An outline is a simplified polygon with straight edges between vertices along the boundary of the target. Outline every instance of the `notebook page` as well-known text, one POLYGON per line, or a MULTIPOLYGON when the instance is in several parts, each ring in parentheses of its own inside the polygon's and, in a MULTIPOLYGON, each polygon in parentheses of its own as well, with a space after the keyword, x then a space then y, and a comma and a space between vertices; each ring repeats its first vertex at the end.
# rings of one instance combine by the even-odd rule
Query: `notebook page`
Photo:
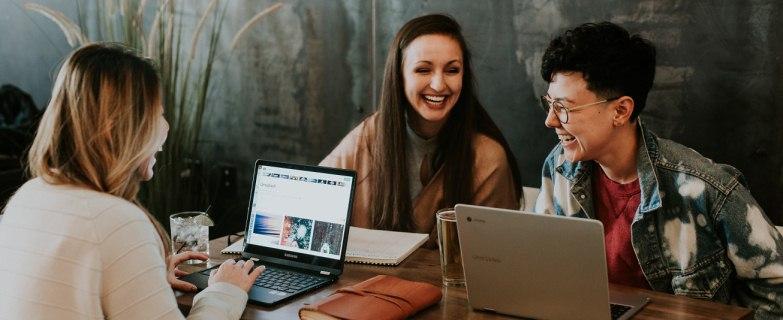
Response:
POLYGON ((428 239, 428 234, 389 231, 381 230, 374 230, 355 227, 351 227, 349 234, 348 245, 346 253, 346 262, 354 262, 376 264, 398 264, 419 247, 428 239))

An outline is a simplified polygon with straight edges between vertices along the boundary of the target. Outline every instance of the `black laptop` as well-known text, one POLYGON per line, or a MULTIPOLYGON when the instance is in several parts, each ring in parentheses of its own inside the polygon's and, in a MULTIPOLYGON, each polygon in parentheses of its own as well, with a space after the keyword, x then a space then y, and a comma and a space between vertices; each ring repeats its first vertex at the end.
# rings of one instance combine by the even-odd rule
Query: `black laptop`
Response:
MULTIPOLYGON (((334 282, 343 271, 356 177, 353 171, 330 168, 256 160, 254 176, 248 208, 242 259, 253 260, 256 265, 265 265, 266 269, 249 292, 249 303, 270 306, 334 282)), ((200 290, 206 288, 211 268, 187 275, 182 279, 197 286, 200 290)))

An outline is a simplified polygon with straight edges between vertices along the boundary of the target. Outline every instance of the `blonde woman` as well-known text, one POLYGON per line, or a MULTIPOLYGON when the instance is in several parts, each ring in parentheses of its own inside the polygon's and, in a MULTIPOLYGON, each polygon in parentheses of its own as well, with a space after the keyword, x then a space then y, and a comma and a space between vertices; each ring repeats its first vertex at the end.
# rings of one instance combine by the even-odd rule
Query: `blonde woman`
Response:
MULTIPOLYGON (((176 265, 187 259, 201 257, 191 253, 170 256, 167 232, 138 203, 136 197, 141 182, 152 178, 156 152, 160 151, 167 135, 168 125, 163 116, 159 78, 153 64, 117 44, 92 44, 77 50, 68 57, 57 76, 50 102, 42 119, 29 154, 29 169, 33 178, 24 184, 9 201, 0 228, 0 257, 6 260, 0 264, 0 319, 45 318, 68 319, 182 319, 172 289, 196 289, 176 279, 176 265)), ((245 306, 248 290, 264 267, 253 268, 252 262, 235 262, 229 259, 212 274, 209 287, 195 297, 189 319, 239 319, 245 306)))

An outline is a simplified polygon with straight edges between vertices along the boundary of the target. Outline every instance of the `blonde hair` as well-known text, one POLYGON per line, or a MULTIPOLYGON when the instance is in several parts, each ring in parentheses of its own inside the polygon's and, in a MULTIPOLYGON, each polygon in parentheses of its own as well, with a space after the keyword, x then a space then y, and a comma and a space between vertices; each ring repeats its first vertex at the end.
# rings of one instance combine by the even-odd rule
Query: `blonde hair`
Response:
POLYGON ((118 44, 97 43, 84 46, 73 52, 62 65, 54 85, 51 99, 42 118, 29 153, 29 171, 33 177, 40 177, 49 183, 77 185, 123 198, 135 204, 145 212, 162 240, 164 257, 171 253, 169 237, 164 227, 139 204, 137 197, 142 179, 139 168, 157 151, 155 137, 159 134, 157 122, 161 106, 161 93, 159 76, 153 62, 118 44))

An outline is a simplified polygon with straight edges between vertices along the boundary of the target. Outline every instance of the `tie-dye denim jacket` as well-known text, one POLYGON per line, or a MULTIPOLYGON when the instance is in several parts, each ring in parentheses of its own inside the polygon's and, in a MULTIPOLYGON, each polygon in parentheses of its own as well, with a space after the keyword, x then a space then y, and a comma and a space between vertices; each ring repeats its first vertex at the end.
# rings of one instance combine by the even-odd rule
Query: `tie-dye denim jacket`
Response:
MULTIPOLYGON (((731 166, 715 163, 691 149, 666 139, 659 138, 642 126, 640 120, 640 141, 637 159, 637 168, 641 192, 641 200, 631 226, 632 246, 646 279, 654 290, 692 297, 742 305, 756 310, 756 319, 779 319, 783 317, 783 237, 770 222, 748 190, 740 172, 731 166)), ((591 172, 594 166, 592 161, 572 163, 564 159, 562 146, 558 144, 550 153, 543 166, 541 192, 536 202, 535 212, 595 219, 592 195, 591 172)))

